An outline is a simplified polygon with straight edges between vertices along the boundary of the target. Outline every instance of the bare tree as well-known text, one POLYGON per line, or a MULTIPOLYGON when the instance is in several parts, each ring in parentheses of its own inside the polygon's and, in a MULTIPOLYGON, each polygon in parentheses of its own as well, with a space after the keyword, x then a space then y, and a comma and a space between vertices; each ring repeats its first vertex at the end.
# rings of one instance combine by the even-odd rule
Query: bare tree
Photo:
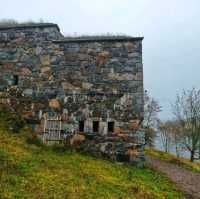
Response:
POLYGON ((165 152, 169 152, 169 149, 172 143, 172 123, 169 121, 165 121, 167 122, 162 123, 164 122, 160 122, 158 126, 159 131, 161 136, 161 143, 163 146, 165 152))
POLYGON ((171 124, 170 132, 172 133, 170 133, 172 137, 172 142, 175 147, 176 155, 178 157, 180 157, 180 153, 182 149, 182 141, 183 139, 181 127, 178 121, 174 120, 176 121, 170 121, 170 126, 171 124))
POLYGON ((182 148, 182 140, 181 129, 179 123, 175 120, 169 120, 165 122, 160 122, 158 126, 159 132, 160 132, 161 142, 165 151, 166 152, 170 152, 170 148, 173 147, 175 147, 175 151, 178 158, 180 156, 180 152, 182 148))
POLYGON ((190 159, 193 163, 195 156, 195 154, 198 149, 200 138, 200 90, 193 88, 193 89, 186 91, 184 90, 179 96, 178 94, 175 102, 172 106, 173 110, 173 112, 181 129, 182 133, 182 142, 185 147, 190 153, 190 159))
POLYGON ((161 109, 161 108, 156 100, 149 96, 148 92, 146 91, 145 90, 144 97, 144 119, 143 124, 145 131, 145 140, 147 145, 149 146, 153 146, 154 142, 155 134, 156 133, 155 129, 157 125, 158 118, 157 116, 159 111, 160 113, 161 109))

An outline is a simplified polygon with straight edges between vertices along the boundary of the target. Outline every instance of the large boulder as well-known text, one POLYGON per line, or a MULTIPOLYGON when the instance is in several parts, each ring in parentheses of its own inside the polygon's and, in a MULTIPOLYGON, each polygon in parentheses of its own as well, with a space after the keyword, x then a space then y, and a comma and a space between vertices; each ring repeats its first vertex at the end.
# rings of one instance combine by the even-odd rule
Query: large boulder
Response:
POLYGON ((83 142, 84 140, 85 142, 85 136, 80 134, 75 134, 75 136, 74 134, 70 140, 70 145, 73 147, 78 148, 82 146, 80 146, 83 142))

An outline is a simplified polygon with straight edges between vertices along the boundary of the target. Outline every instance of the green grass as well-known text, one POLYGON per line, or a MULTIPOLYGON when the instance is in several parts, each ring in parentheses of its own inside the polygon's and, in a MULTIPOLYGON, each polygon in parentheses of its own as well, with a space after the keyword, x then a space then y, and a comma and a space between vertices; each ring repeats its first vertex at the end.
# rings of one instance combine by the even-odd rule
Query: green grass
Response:
POLYGON ((175 199, 184 199, 183 195, 177 191, 175 187, 166 177, 159 173, 146 168, 142 169, 127 165, 123 165, 105 160, 99 159, 85 155, 59 147, 51 147, 41 146, 27 144, 26 140, 27 134, 29 130, 26 127, 21 133, 13 134, 0 130, 0 198, 5 199, 76 199, 97 199, 101 198, 110 199, 152 199, 156 198, 160 199, 164 198, 175 199))
POLYGON ((146 153, 155 157, 157 157, 163 160, 180 166, 187 169, 191 170, 195 172, 199 172, 200 174, 200 163, 195 162, 191 162, 189 159, 177 157, 175 155, 161 151, 150 148, 146 148, 146 153))

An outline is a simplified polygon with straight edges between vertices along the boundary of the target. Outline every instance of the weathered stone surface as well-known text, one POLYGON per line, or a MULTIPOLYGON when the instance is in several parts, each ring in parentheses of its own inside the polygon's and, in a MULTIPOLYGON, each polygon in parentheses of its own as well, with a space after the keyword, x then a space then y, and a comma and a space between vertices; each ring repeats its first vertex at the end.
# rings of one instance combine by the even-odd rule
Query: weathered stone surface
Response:
POLYGON ((109 56, 109 52, 105 51, 104 51, 100 53, 99 53, 96 59, 96 63, 98 67, 100 67, 104 65, 105 65, 108 60, 109 56))
POLYGON ((22 76, 23 75, 31 75, 31 73, 30 69, 24 67, 24 68, 21 69, 22 76))
POLYGON ((61 85, 62 83, 62 88, 66 90, 72 90, 76 88, 71 84, 67 82, 62 82, 61 85))
POLYGON ((33 89, 25 89, 23 92, 24 95, 27 96, 32 96, 33 94, 33 89))
POLYGON ((51 68, 47 66, 46 67, 42 67, 41 70, 42 73, 46 73, 51 71, 51 68))
POLYGON ((139 128, 140 120, 131 120, 129 124, 129 130, 133 131, 137 131, 139 128))
MULTIPOLYGON (((86 135, 77 134, 70 138, 69 137, 71 146, 72 146, 83 152, 91 154, 95 156, 105 157, 114 160, 121 162, 129 162, 141 167, 144 165, 145 155, 144 157, 143 147, 144 143, 137 144, 133 144, 132 142, 123 141, 121 138, 116 135, 114 135, 111 137, 103 136, 98 134, 94 134, 86 135)), ((140 132, 136 133, 140 135, 140 132)))
POLYGON ((45 114, 52 118, 61 118, 62 130, 65 134, 74 134, 80 131, 85 133, 86 139, 81 141, 84 145, 81 149, 95 154, 104 155, 116 160, 142 161, 143 141, 144 134, 138 132, 143 115, 143 76, 142 53, 142 38, 122 37, 98 37, 64 38, 55 24, 38 24, 26 27, 0 28, 0 91, 3 93, 1 101, 23 111, 27 112, 27 117, 35 117, 41 119, 41 125, 36 129, 43 129, 45 114), (37 108, 33 108, 30 100, 33 100, 37 108), (92 136, 92 141, 87 137, 92 136), (130 147, 131 142, 135 144, 130 147), (96 135, 91 135, 97 131, 96 135), (32 114, 28 114, 29 110, 32 114))
POLYGON ((49 101, 49 107, 54 108, 60 108, 60 104, 58 100, 57 99, 53 99, 49 101))
POLYGON ((42 47, 38 46, 37 48, 36 46, 35 53, 36 55, 40 55, 42 51, 42 47))
POLYGON ((82 83, 82 88, 88 90, 93 86, 93 84, 85 82, 82 83))
POLYGON ((45 66, 50 64, 50 60, 49 55, 44 55, 40 57, 41 63, 41 64, 45 66))

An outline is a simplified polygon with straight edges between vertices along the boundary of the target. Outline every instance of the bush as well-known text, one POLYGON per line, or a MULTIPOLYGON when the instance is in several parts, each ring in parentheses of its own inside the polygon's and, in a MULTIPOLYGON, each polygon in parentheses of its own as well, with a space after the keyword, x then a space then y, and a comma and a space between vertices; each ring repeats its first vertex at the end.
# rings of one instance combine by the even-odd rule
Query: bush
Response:
POLYGON ((15 20, 11 19, 2 19, 4 20, 0 20, 0 27, 3 26, 9 26, 16 25, 19 23, 15 20))
POLYGON ((58 154, 65 154, 66 151, 69 151, 69 148, 68 148, 63 145, 58 144, 54 144, 51 148, 53 152, 57 153, 58 154))
POLYGON ((29 144, 33 144, 37 146, 43 146, 42 140, 33 132, 31 132, 28 136, 27 134, 26 142, 29 144))
POLYGON ((25 122, 21 116, 20 113, 17 112, 12 110, 12 109, 5 107, 0 107, 0 120, 1 126, 3 126, 11 132, 14 133, 19 133, 20 129, 24 127, 25 123, 25 122))
POLYGON ((41 19, 38 21, 34 21, 30 20, 22 22, 19 22, 13 19, 3 19, 1 20, 0 21, 0 27, 10 26, 23 25, 30 25, 40 23, 46 23, 46 21, 42 19, 41 19))
POLYGON ((8 121, 9 129, 10 131, 15 133, 19 133, 20 129, 23 128, 23 127, 25 123, 23 119, 22 119, 20 114, 18 113, 12 113, 12 115, 6 120, 8 121))

